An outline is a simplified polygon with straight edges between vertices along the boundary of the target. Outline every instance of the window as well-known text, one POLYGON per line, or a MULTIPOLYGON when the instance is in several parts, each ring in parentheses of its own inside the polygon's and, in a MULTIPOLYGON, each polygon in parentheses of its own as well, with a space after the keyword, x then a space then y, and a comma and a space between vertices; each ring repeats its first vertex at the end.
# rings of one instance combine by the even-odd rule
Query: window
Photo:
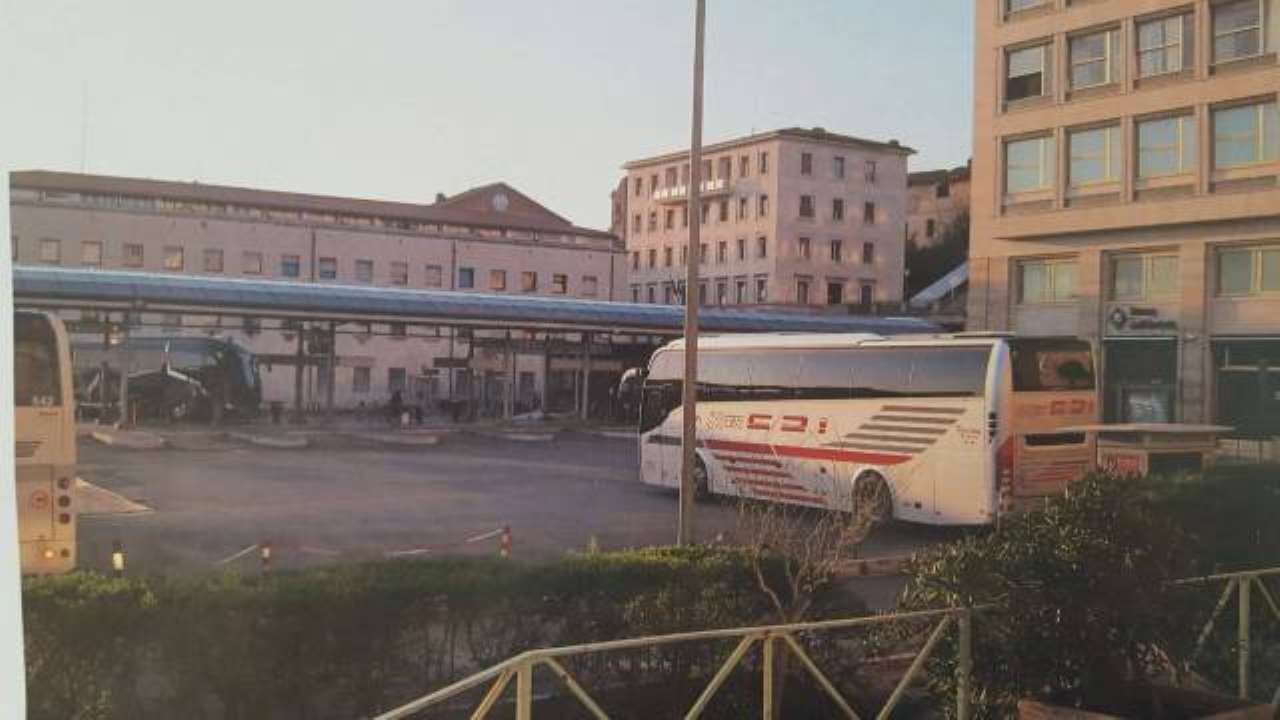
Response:
POLYGON ((371 367, 354 367, 352 378, 352 392, 363 394, 370 392, 371 378, 371 367))
POLYGON ((873 160, 867 160, 864 165, 864 178, 867 183, 874 184, 877 178, 877 162, 873 160))
POLYGON ((399 367, 389 367, 388 372, 387 389, 389 393, 399 392, 402 393, 406 390, 406 372, 405 368, 399 367))
POLYGON ((743 220, 747 219, 748 213, 748 198, 744 197, 740 197, 738 200, 737 215, 737 220, 743 220))
POLYGON ((243 274, 260 275, 263 271, 263 256, 261 252, 251 251, 244 251, 242 254, 242 270, 243 274))
POLYGON ((1056 146, 1053 136, 1043 136, 1035 138, 1005 142, 1005 183, 1006 193, 1012 194, 1053 189, 1056 146))
POLYGON ((950 189, 949 178, 945 178, 935 186, 935 196, 938 198, 945 198, 950 196, 950 189))
POLYGON ((681 227, 688 227, 688 208, 687 204, 680 207, 681 219, 681 227))
POLYGON ((1274 101, 1265 103, 1213 110, 1214 158, 1214 169, 1223 169, 1280 160, 1280 120, 1277 113, 1277 105, 1274 101))
POLYGON ((1232 2, 1224 2, 1213 5, 1212 10, 1213 40, 1213 61, 1217 64, 1261 55, 1267 47, 1263 25, 1265 0, 1236 0, 1232 2))
POLYGON ((699 306, 703 306, 707 304, 708 291, 708 287, 706 283, 700 283, 698 289, 698 302, 699 306))
POLYGON ((796 284, 796 303, 802 305, 808 305, 810 302, 810 281, 807 279, 797 279, 796 284))
POLYGON ((125 267, 132 267, 136 268, 144 266, 144 246, 139 243, 125 243, 123 246, 123 263, 125 267))
POLYGON ((1076 277, 1076 261, 1072 259, 1055 259, 1051 260, 1030 260, 1018 262, 1017 269, 1018 302, 1024 304, 1036 304, 1074 301, 1075 297, 1076 277))
POLYGON ((761 277, 755 279, 755 303, 767 303, 767 278, 761 277))
POLYGON ((936 230, 936 223, 934 219, 928 219, 926 222, 926 237, 930 238, 934 237, 936 230))
POLYGON ((802 218, 814 218, 814 199, 812 195, 800 195, 800 201, 799 216, 802 218))
POLYGON ((767 257, 768 252, 767 248, 768 244, 766 236, 761 236, 757 238, 757 248, 756 257, 762 259, 767 257))
POLYGON ((438 288, 443 286, 442 278, 443 276, 442 270, 442 266, 438 265, 429 264, 424 267, 424 283, 426 287, 433 287, 438 288))
POLYGON ((874 301, 874 286, 871 284, 863 283, 860 287, 860 304, 865 307, 870 307, 874 301))
POLYGON ((567 274, 558 274, 553 274, 552 283, 552 292, 555 294, 567 294, 567 274))
POLYGON ((1120 130, 1119 126, 1108 127, 1068 132, 1069 162, 1069 186, 1076 188, 1103 183, 1114 183, 1120 180, 1121 151, 1120 130))
POLYGON ((203 252, 203 267, 205 272, 218 273, 223 272, 224 266, 224 257, 222 249, 205 249, 203 252))
POLYGON ((769 156, 767 151, 761 151, 759 155, 759 174, 764 175, 768 173, 769 161, 769 156))
POLYGON ((1176 255, 1133 255, 1115 255, 1111 262, 1111 296, 1112 300, 1133 301, 1141 301, 1176 295, 1178 284, 1178 259, 1176 255))
POLYGON ((655 173, 650 176, 650 194, 654 193, 659 189, 658 180, 658 175, 655 173))
POLYGON ((81 244, 81 261, 82 265, 93 267, 100 267, 102 264, 102 243, 98 241, 83 241, 81 244))
POLYGON ((840 198, 834 198, 832 202, 832 220, 838 222, 843 221, 844 217, 844 200, 840 198))
POLYGON ((1009 102, 1042 96, 1050 94, 1049 80, 1051 67, 1050 46, 1046 44, 1009 51, 1006 56, 1006 70, 1005 101, 1009 102))
POLYGON ((332 280, 337 278, 338 273, 337 266, 337 262, 336 258, 330 257, 320 257, 318 265, 318 274, 320 279, 332 280))
POLYGON ((632 252, 632 269, 636 270, 640 269, 640 253, 638 250, 632 252))
POLYGON ((678 167, 672 166, 665 169, 665 185, 668 187, 675 187, 678 183, 678 167))
POLYGON ((1141 121, 1136 124, 1138 178, 1146 178, 1192 173, 1196 167, 1197 143, 1194 116, 1188 115, 1141 121))
POLYGON ((656 288, 653 284, 647 285, 647 300, 650 305, 656 303, 656 288))
POLYGON ((732 157, 727 156, 719 159, 718 166, 719 172, 718 176, 720 179, 729 180, 732 176, 732 157))
POLYGON ((721 200, 718 204, 718 216, 719 222, 727 222, 729 219, 729 206, 727 200, 721 200))
POLYGON ((708 224, 710 205, 705 201, 700 203, 700 223, 703 225, 708 224))
POLYGON ((60 240, 45 238, 40 241, 40 261, 43 263, 56 264, 60 263, 60 240))
POLYGON ((641 198, 643 190, 643 176, 633 178, 632 183, 633 181, 634 195, 641 198))
POLYGON ((833 156, 832 161, 832 169, 833 177, 837 179, 845 179, 845 158, 842 156, 833 156))
POLYGON ((408 262, 393 262, 389 265, 390 281, 391 285, 408 286, 408 262))
POLYGON ((716 284, 716 291, 717 305, 724 306, 727 302, 727 281, 718 281, 716 284))
POLYGON ((672 284, 668 282, 663 284, 663 303, 668 305, 673 304, 674 288, 672 284))
POLYGON ((664 267, 671 267, 673 264, 673 253, 672 248, 668 246, 663 249, 663 263, 664 267))
POLYGON ((639 285, 631 285, 631 301, 634 303, 639 303, 641 299, 641 290, 639 285))
POLYGON ((832 305, 840 305, 843 301, 844 283, 837 281, 829 281, 827 284, 827 304, 832 305))
POLYGON ((1250 295, 1280 292, 1280 246, 1262 246, 1245 248, 1226 248, 1218 251, 1218 294, 1226 296, 1250 295))
POLYGON ((457 287, 461 289, 469 289, 474 288, 474 269, 469 267, 462 267, 458 269, 458 276, 457 287))
POLYGON ((735 283, 735 303, 740 305, 748 303, 747 290, 747 280, 737 280, 735 283))
POLYGON ((354 263, 354 274, 356 281, 364 283, 372 283, 374 274, 374 265, 372 260, 368 259, 357 259, 354 263))
POLYGON ((830 259, 834 262, 842 262, 842 240, 831 240, 830 245, 830 259))
POLYGON ((535 292, 538 286, 537 277, 537 273, 533 271, 523 271, 521 274, 521 290, 524 292, 535 292))
POLYGON ((763 218, 767 217, 769 212, 769 198, 767 194, 760 194, 758 202, 758 217, 763 218))
POLYGON ((657 248, 650 248, 647 253, 648 267, 651 269, 657 266, 657 248))
POLYGON ((862 263, 868 265, 874 264, 875 260, 875 248, 874 243, 868 242, 864 242, 862 248, 862 263))
POLYGON ((657 230, 657 215, 656 211, 650 211, 648 217, 648 231, 653 232, 657 230))
POLYGON ((736 242, 737 254, 737 259, 740 261, 746 260, 746 238, 738 238, 736 242))
POLYGON ((506 271, 498 269, 490 270, 489 277, 489 289, 492 291, 504 291, 507 289, 506 276, 506 271))
POLYGON ((717 244, 717 258, 716 256, 717 263, 723 263, 727 262, 727 241, 719 241, 717 244))
POLYGON ((805 259, 811 259, 811 241, 809 237, 799 237, 797 243, 798 256, 805 259))
POLYGON ((1076 89, 1098 86, 1116 82, 1119 74, 1118 62, 1119 56, 1118 48, 1119 32, 1113 29, 1072 37, 1069 42, 1071 88, 1076 89))
POLYGON ((800 171, 802 175, 812 175, 813 157, 811 153, 803 152, 801 155, 801 167, 800 171))
POLYGON ((739 159, 739 177, 745 178, 749 176, 750 166, 750 160, 748 155, 742 155, 739 159))
POLYGON ((166 246, 164 249, 164 269, 174 271, 180 271, 184 269, 184 249, 179 246, 166 246))
POLYGON ((664 229, 669 230, 675 229, 674 228, 675 217, 673 209, 667 209, 664 214, 664 229))
POLYGON ((1006 0, 1005 7, 1007 13, 1013 13, 1038 7, 1047 4, 1050 0, 1006 0))
POLYGON ((863 216, 864 224, 873 225, 876 221, 876 207, 874 202, 864 202, 864 214, 863 216))
POLYGON ((580 294, 585 297, 596 297, 598 290, 598 280, 596 276, 588 275, 583 275, 580 294))
POLYGON ((709 255, 708 254, 708 243, 700 243, 699 250, 698 261, 700 264, 704 264, 708 262, 709 255))
POLYGON ((1138 77, 1148 77, 1177 72, 1191 68, 1194 63, 1193 49, 1194 27, 1192 14, 1187 13, 1137 23, 1138 63, 1138 77))
POLYGON ((291 278, 296 278, 300 277, 300 256, 295 254, 283 254, 281 258, 280 273, 282 277, 291 278))

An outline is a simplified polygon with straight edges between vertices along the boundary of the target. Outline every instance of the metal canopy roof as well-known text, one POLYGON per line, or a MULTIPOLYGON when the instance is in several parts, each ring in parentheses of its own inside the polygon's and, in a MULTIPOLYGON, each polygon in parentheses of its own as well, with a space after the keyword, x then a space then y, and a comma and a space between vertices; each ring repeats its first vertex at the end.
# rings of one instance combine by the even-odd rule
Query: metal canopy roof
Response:
MULTIPOLYGON (((553 298, 544 296, 424 290, 103 270, 15 266, 12 274, 16 306, 73 307, 216 315, 236 315, 360 322, 403 322, 494 328, 582 330, 665 335, 682 335, 683 310, 680 306, 553 298)), ((836 332, 894 334, 932 332, 937 328, 921 319, 854 316, 815 316, 773 312, 706 310, 700 313, 699 329, 709 332, 836 332)))

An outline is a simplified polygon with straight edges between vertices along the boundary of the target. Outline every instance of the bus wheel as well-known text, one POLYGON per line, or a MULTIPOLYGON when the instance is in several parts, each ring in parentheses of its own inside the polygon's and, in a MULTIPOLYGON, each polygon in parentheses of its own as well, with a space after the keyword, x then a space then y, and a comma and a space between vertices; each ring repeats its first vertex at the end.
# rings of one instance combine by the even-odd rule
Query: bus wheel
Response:
POLYGON ((700 457, 695 456, 695 463, 693 476, 694 494, 694 500, 697 502, 704 502, 710 499, 709 480, 709 476, 708 471, 703 461, 700 457))
POLYGON ((855 513, 866 513, 871 521, 877 524, 882 523, 892 517, 892 498, 886 480, 876 472, 868 472, 863 474, 855 481, 853 509, 855 513))

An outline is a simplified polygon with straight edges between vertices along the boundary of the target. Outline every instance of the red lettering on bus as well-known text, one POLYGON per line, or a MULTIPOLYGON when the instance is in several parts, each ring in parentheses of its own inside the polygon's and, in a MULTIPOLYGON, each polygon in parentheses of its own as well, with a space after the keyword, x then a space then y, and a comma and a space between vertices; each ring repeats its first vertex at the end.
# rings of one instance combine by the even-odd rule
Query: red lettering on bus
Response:
POLYGON ((779 428, 780 432, 805 432, 807 428, 808 418, 804 416, 790 415, 781 417, 781 424, 779 428))
POLYGON ((766 414, 750 414, 747 419, 747 428, 755 430, 769 430, 773 416, 766 414))

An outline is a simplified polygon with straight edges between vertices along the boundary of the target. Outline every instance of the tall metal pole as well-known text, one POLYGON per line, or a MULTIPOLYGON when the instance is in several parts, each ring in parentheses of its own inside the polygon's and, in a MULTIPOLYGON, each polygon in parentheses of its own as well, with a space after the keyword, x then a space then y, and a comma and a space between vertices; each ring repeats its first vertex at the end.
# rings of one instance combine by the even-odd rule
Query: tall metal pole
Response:
POLYGON ((696 463, 696 410, 699 260, 700 256, 702 132, 703 98, 703 68, 705 21, 705 0, 696 0, 695 45, 693 76, 693 97, 688 200, 688 213, 690 217, 686 272, 684 333, 685 343, 685 361, 682 404, 683 421, 682 444, 682 461, 679 504, 678 545, 686 545, 694 543, 694 474, 696 463))

